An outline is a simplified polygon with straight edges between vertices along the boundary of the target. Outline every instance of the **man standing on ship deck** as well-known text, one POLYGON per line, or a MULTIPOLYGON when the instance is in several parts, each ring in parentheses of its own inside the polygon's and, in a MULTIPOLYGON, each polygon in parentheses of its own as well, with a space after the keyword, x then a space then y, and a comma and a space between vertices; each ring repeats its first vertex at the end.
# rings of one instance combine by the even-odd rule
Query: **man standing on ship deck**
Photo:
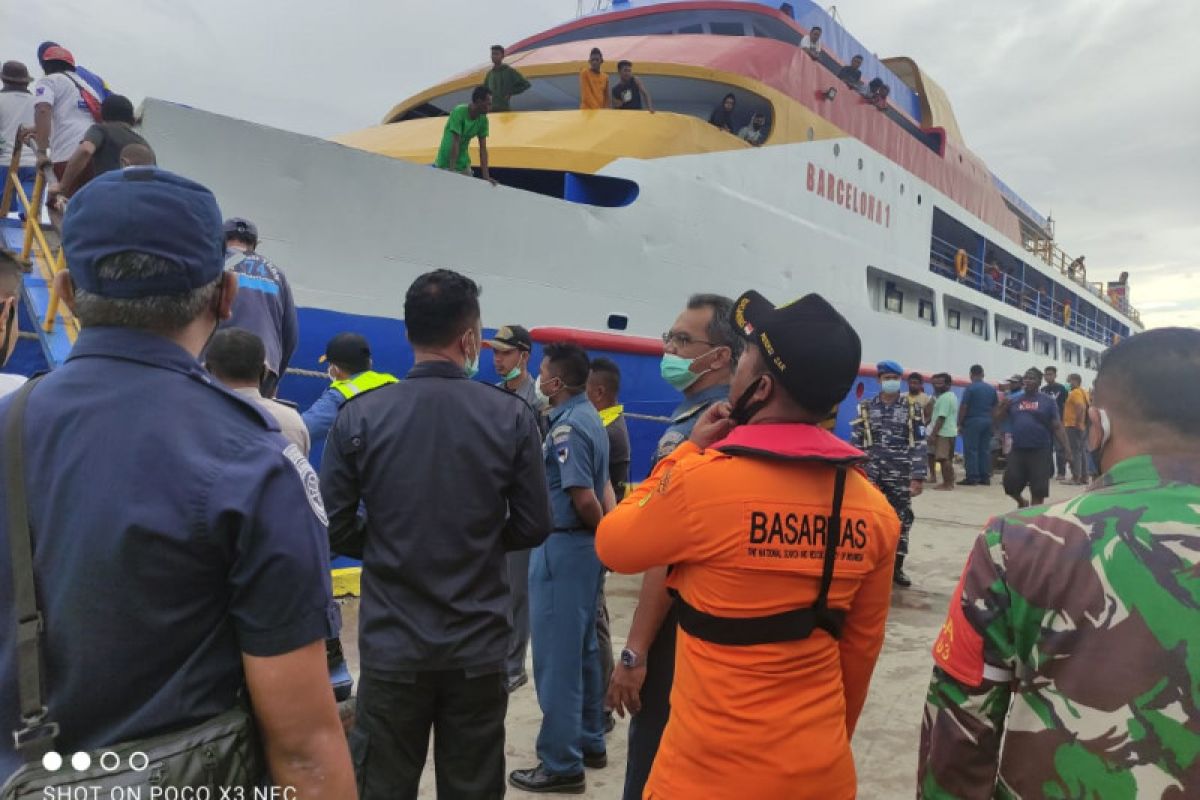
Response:
POLYGON ((611 107, 608 78, 601 70, 603 62, 603 56, 600 48, 594 47, 590 52, 588 64, 580 73, 580 109, 584 110, 593 109, 606 109, 611 107))
MULTIPOLYGON (((674 676, 677 622, 672 599, 666 589, 667 567, 656 567, 646 570, 626 644, 615 667, 606 702, 619 714, 632 713, 623 800, 641 800, 670 711, 670 694, 674 676)), ((688 438, 702 413, 714 404, 728 399, 733 372, 744 347, 744 339, 735 332, 732 322, 733 300, 717 294, 699 294, 691 296, 670 330, 663 335, 664 353, 660 368, 663 379, 684 394, 684 399, 672 414, 672 422, 659 441, 653 459, 653 465, 669 455, 688 438)))
POLYGON ((460 104, 453 109, 446 121, 441 144, 435 160, 435 167, 466 175, 471 175, 471 161, 469 147, 471 140, 477 138, 479 145, 481 178, 494 186, 498 183, 490 176, 487 145, 489 130, 488 114, 492 105, 492 92, 487 86, 478 86, 473 90, 470 104, 460 104))
POLYGON ((485 85, 492 93, 492 111, 501 112, 511 111, 510 102, 511 98, 528 90, 532 85, 519 71, 503 62, 505 55, 505 49, 499 44, 491 46, 491 59, 493 66, 485 76, 485 85))

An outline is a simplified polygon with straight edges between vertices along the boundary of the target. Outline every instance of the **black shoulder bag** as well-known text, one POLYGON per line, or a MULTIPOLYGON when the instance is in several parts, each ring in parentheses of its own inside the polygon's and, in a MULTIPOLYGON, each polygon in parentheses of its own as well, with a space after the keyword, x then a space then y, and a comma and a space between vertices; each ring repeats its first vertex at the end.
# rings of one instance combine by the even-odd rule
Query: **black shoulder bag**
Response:
POLYGON ((16 655, 21 726, 12 733, 16 751, 26 763, 0 786, 0 800, 37 800, 76 788, 108 798, 114 789, 127 789, 125 796, 151 797, 152 787, 177 787, 208 788, 215 799, 222 788, 242 787, 247 798, 263 781, 265 770, 254 722, 248 711, 240 705, 192 728, 88 751, 90 766, 80 771, 71 765, 73 752, 42 758, 53 751, 60 730, 46 706, 43 678, 43 655, 44 621, 37 602, 32 543, 25 489, 22 434, 25 411, 30 394, 39 379, 27 382, 16 394, 4 427, 6 495, 16 623, 16 655))

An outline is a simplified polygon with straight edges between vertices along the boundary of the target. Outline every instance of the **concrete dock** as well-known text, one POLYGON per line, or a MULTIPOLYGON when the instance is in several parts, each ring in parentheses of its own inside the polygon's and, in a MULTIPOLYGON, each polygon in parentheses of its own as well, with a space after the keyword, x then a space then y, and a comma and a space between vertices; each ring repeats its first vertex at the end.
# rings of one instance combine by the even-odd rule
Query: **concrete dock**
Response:
MULTIPOLYGON (((997 474, 991 487, 957 487, 951 492, 929 491, 914 500, 915 519, 906 571, 915 583, 911 589, 894 589, 884 648, 876 667, 869 696, 853 740, 859 783, 859 797, 865 800, 890 800, 914 796, 917 752, 923 704, 932 664, 930 649, 944 618, 949 599, 974 539, 991 516, 1014 510, 1015 504, 1002 494, 997 474)), ((534 746, 541 716, 532 682, 512 695, 508 715, 506 751, 509 769, 532 766, 536 761, 534 746)), ((608 740, 609 767, 588 772, 588 791, 580 797, 608 800, 621 797, 624 777, 627 721, 620 721, 608 740)), ((607 589, 615 647, 619 652, 630 624, 641 579, 610 574, 607 589)), ((357 674, 357 601, 342 601, 345 624, 343 641, 352 666, 357 674)), ((1081 487, 1053 484, 1051 502, 1058 502, 1081 491, 1081 487)), ((422 780, 421 798, 436 798, 431 761, 422 780)), ((523 797, 525 793, 509 788, 509 797, 523 797)))

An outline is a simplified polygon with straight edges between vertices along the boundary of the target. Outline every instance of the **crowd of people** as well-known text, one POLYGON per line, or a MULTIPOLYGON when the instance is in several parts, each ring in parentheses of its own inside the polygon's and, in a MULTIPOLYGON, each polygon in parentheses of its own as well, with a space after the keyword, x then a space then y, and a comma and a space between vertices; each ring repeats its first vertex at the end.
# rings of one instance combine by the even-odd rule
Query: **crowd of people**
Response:
MULTIPOLYGON (((850 745, 882 644, 893 586, 912 583, 904 572, 915 494, 990 483, 998 437, 1006 490, 1020 509, 991 521, 971 551, 938 639, 921 736, 918 795, 930 798, 1053 794, 1121 797, 1200 794, 1192 759, 1200 744, 1196 555, 1200 550, 1200 331, 1153 329, 1108 349, 1091 392, 1033 368, 996 390, 976 365, 959 400, 948 372, 925 380, 890 359, 876 365, 881 392, 860 402, 850 443, 828 431, 830 416, 858 381, 863 347, 855 328, 819 294, 777 307, 759 293, 686 295, 663 337, 660 377, 681 394, 643 482, 632 488, 619 367, 568 342, 543 342, 535 377, 533 335, 510 323, 485 340, 480 285, 450 268, 423 273, 406 289, 402 313, 415 364, 403 378, 375 371, 369 342, 357 332, 338 333, 324 348, 330 386, 304 413, 274 398, 298 343, 297 313, 284 272, 258 251, 259 229, 247 218, 224 218, 208 188, 152 165, 117 166, 75 186, 115 133, 55 147, 50 101, 35 155, 59 166, 67 269, 54 286, 82 326, 67 362, 44 377, 0 383, 2 574, 15 576, 0 608, 19 634, 0 638, 0 730, 0 775, 13 786, 54 777, 46 752, 95 751, 173 734, 197 747, 210 719, 243 708, 260 744, 205 770, 207 785, 252 789, 267 779, 299 798, 415 798, 431 742, 439 797, 496 798, 509 786, 532 793, 582 793, 590 770, 607 769, 608 711, 631 716, 623 797, 854 798, 857 784, 850 745), (354 727, 345 734, 329 679, 341 622, 330 590, 330 552, 361 559, 360 672, 354 727), (535 763, 506 772, 504 742, 509 695, 527 683, 528 646, 542 719, 535 763), (621 654, 613 654, 603 591, 607 570, 643 576, 636 609, 621 654), (1097 480, 1084 496, 1046 508, 1057 443, 1059 476, 1097 480), (491 350, 499 385, 475 381, 484 348, 491 350), (962 436, 966 477, 956 482, 954 455, 962 436), (323 438, 319 474, 305 456, 323 438)), ((21 265, 0 252, 0 363, 13 351, 21 265)), ((482 86, 457 122, 445 162, 458 164, 494 93, 482 86)), ((623 103, 650 99, 632 73, 618 85, 623 103)), ((505 76, 508 101, 524 79, 505 76)))

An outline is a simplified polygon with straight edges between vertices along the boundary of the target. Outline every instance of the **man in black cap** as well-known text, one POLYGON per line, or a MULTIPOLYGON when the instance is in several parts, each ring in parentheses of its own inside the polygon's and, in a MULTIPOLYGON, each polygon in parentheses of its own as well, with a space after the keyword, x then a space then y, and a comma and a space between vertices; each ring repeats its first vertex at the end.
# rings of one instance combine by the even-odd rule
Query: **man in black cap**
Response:
POLYGON ((330 339, 319 362, 328 365, 327 373, 331 381, 330 387, 301 415, 314 446, 322 443, 330 430, 342 405, 351 398, 363 393, 397 381, 394 375, 374 371, 369 343, 362 335, 351 332, 342 332, 330 339))
MULTIPOLYGON (((535 382, 527 371, 532 349, 532 337, 527 329, 519 325, 507 325, 500 328, 487 343, 492 350, 494 367, 501 380, 495 385, 524 399, 536 415, 542 436, 547 432, 547 419, 544 413, 548 401, 538 396, 535 382)), ((508 658, 506 662, 507 680, 506 687, 510 694, 528 682, 526 658, 530 637, 529 602, 529 587, 528 583, 530 550, 518 550, 507 553, 512 602, 512 616, 513 624, 508 658)))
POLYGON ((888 501, 857 468, 866 455, 819 427, 830 407, 843 399, 857 377, 861 353, 860 339, 851 326, 818 294, 777 309, 756 292, 746 292, 734 306, 734 325, 750 344, 738 363, 728 402, 709 407, 685 442, 659 463, 649 478, 600 523, 595 542, 602 563, 621 573, 636 573, 658 565, 673 565, 667 585, 676 595, 680 629, 671 714, 645 792, 654 797, 791 797, 803 785, 807 797, 853 797, 855 776, 849 741, 866 696, 870 675, 883 641, 900 523, 888 501))
POLYGON ((226 269, 237 275, 239 290, 231 318, 221 326, 244 328, 258 335, 266 348, 266 371, 261 388, 264 397, 274 397, 280 380, 285 373, 298 342, 298 319, 291 288, 283 272, 273 263, 257 253, 258 231, 254 223, 242 217, 232 217, 223 222, 226 247, 226 269))
MULTIPOLYGON (((65 364, 0 401, 0 429, 6 446, 23 434, 28 526, 0 517, 0 581, 20 587, 25 573, 27 592, 0 592, 0 621, 40 617, 46 681, 39 693, 20 688, 13 635, 0 636, 0 729, 8 733, 42 719, 20 751, 0 747, 0 783, 22 763, 49 751, 85 751, 181 730, 241 706, 243 689, 248 692, 273 781, 300 797, 343 798, 355 796, 352 766, 329 684, 323 640, 335 634, 323 506, 315 474, 297 447, 281 438, 277 424, 259 406, 220 386, 196 360, 237 295, 236 278, 224 273, 220 209, 209 190, 189 180, 157 169, 103 175, 83 189, 68 207, 62 239, 70 271, 57 274, 55 288, 83 327, 65 364), (12 562, 20 538, 32 532, 32 565, 12 562), (13 434, 15 408, 26 400, 25 420, 13 434), (50 722, 58 725, 58 736, 45 737, 50 722)), ((0 482, 0 508, 15 507, 8 474, 0 482)), ((237 780, 247 797, 265 771, 237 780)), ((208 780, 232 788, 229 775, 219 768, 208 780)), ((23 648, 20 672, 37 671, 23 648)))

